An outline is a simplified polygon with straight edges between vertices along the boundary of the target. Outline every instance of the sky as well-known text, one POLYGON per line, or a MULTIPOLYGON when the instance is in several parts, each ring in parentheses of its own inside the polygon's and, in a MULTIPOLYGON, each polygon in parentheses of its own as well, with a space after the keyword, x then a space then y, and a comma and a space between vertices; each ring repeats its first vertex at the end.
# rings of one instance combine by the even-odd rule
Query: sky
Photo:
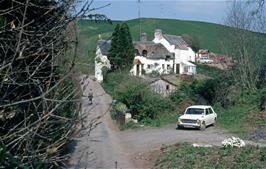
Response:
MULTIPOLYGON (((140 0, 141 17, 148 18, 165 18, 176 19, 189 20, 210 22, 223 24, 226 13, 231 2, 230 0, 170 0, 165 0, 167 1, 161 0, 140 0)), ((139 6, 137 2, 139 0, 94 0, 92 7, 96 8, 110 4, 110 5, 101 9, 97 10, 97 13, 104 14, 111 20, 127 20, 134 19, 138 17, 138 10, 139 6)))

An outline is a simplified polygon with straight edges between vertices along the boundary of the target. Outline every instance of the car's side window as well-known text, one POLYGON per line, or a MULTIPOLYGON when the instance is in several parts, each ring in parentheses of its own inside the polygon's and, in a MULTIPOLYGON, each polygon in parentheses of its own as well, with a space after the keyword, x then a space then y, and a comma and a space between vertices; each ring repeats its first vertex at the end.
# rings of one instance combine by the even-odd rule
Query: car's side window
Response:
POLYGON ((206 113, 207 116, 209 113, 209 109, 205 109, 206 113))
POLYGON ((211 114, 213 114, 213 112, 211 108, 209 108, 210 115, 211 114))

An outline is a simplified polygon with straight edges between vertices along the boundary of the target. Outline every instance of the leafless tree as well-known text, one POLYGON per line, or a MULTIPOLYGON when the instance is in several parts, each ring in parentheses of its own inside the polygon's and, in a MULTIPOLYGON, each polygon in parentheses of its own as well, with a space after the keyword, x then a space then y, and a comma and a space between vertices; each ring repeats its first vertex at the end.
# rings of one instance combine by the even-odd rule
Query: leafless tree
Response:
MULTIPOLYGON (((259 73, 263 67, 264 60, 265 56, 265 51, 264 47, 266 43, 265 42, 265 37, 262 33, 266 28, 262 21, 266 17, 262 11, 258 12, 257 9, 257 6, 253 4, 235 0, 232 5, 227 14, 226 24, 232 28, 228 28, 226 32, 227 32, 225 44, 225 51, 228 56, 232 58, 232 63, 233 61, 231 72, 233 77, 237 83, 242 89, 255 90, 259 79, 259 73), (255 14, 254 11, 257 11, 255 14)), ((262 1, 258 2, 261 8, 261 5, 264 5, 262 1)))
POLYGON ((84 2, 81 8, 77 11, 76 4, 79 3, 75 0, 0 0, 0 154, 11 154, 12 159, 0 160, 0 167, 11 168, 18 165, 33 168, 39 167, 44 168, 53 168, 62 165, 68 157, 64 152, 64 148, 75 127, 79 110, 78 102, 72 99, 78 98, 80 88, 73 83, 72 72, 75 63, 77 43, 78 43, 76 27, 77 20, 84 17, 97 20, 106 19, 105 16, 96 14, 92 16, 91 12, 98 9, 92 7, 93 0, 84 2), (1 151, 5 148, 5 152, 1 151))

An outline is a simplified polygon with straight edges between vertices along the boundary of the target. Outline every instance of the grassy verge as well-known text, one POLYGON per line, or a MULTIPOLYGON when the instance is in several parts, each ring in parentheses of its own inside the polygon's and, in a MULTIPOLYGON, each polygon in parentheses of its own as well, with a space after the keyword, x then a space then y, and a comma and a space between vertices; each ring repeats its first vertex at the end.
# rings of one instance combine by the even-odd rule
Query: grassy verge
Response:
POLYGON ((261 122, 262 124, 262 119, 260 119, 259 112, 255 109, 250 107, 250 105, 237 105, 227 108, 223 108, 219 106, 215 106, 214 108, 216 112, 218 115, 217 123, 218 127, 224 128, 225 129, 232 133, 236 134, 243 138, 245 138, 248 134, 250 132, 256 128, 261 122))
POLYGON ((223 71, 219 69, 214 67, 210 67, 207 65, 195 63, 193 63, 197 65, 197 74, 203 74, 209 77, 215 78, 221 76, 223 72, 223 71))
POLYGON ((211 169, 215 168, 224 169, 252 168, 266 168, 266 148, 260 148, 249 146, 242 148, 222 148, 218 147, 206 148, 195 148, 190 145, 184 144, 180 145, 176 145, 162 148, 162 153, 157 160, 155 164, 154 169, 164 168, 183 169, 211 169))

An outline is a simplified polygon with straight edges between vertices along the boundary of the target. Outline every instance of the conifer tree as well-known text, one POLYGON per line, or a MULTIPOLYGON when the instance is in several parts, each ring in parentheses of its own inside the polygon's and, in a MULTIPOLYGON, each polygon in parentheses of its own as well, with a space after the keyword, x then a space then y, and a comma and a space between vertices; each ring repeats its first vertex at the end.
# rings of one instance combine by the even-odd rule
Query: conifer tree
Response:
POLYGON ((114 31, 112 35, 112 40, 111 47, 108 54, 108 57, 112 66, 112 70, 122 69, 130 67, 131 64, 134 58, 134 48, 132 43, 132 39, 128 25, 125 23, 121 24, 117 24, 114 31))

